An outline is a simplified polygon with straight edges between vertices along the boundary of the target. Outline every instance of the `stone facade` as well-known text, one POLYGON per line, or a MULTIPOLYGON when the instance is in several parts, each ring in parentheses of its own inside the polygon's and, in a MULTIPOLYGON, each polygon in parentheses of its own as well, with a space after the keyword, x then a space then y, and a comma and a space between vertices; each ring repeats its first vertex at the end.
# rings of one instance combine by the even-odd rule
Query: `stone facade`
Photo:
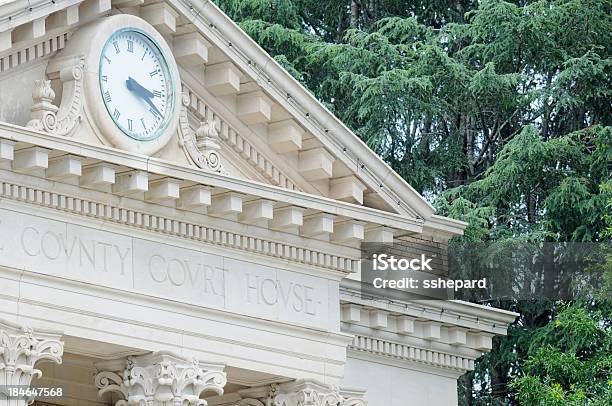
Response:
POLYGON ((80 405, 384 406, 456 404, 456 378, 474 367, 474 360, 491 348, 492 336, 504 334, 516 314, 457 301, 395 301, 358 295, 361 243, 402 241, 403 247, 429 246, 444 253, 447 240, 461 233, 466 224, 436 215, 433 208, 210 2, 127 0, 31 0, 27 9, 20 0, 0 4, 0 388, 16 387, 30 394, 7 399, 0 393, 0 405, 80 405), (172 107, 167 124, 152 141, 134 140, 112 123, 99 88, 100 50, 112 33, 125 28, 137 28, 155 40, 171 71, 172 107))

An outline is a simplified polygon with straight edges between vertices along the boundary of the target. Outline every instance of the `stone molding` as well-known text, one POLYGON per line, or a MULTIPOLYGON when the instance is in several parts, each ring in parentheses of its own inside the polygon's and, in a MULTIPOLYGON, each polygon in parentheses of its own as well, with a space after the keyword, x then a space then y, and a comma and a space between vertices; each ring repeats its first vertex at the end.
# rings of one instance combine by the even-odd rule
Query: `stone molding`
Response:
POLYGON ((57 126, 54 133, 63 136, 72 136, 77 129, 79 124, 82 120, 83 114, 83 81, 85 65, 84 64, 84 56, 75 56, 77 57, 67 58, 51 61, 47 69, 47 72, 50 78, 57 78, 62 85, 62 98, 57 115, 57 126))
POLYGON ((59 79, 62 85, 62 99, 59 108, 52 103, 56 93, 51 89, 51 80, 36 80, 32 91, 33 104, 31 108, 31 119, 26 126, 33 129, 62 136, 71 136, 77 128, 82 119, 83 101, 83 80, 84 61, 83 57, 78 57, 51 62, 48 69, 49 77, 59 79))
POLYGON ((115 393, 124 399, 115 402, 115 406, 141 405, 156 406, 164 406, 169 404, 178 405, 206 406, 209 402, 199 397, 205 392, 210 391, 222 396, 227 380, 223 364, 203 364, 196 360, 184 359, 164 350, 148 355, 128 357, 123 369, 118 371, 104 370, 98 373, 95 378, 95 385, 99 390, 97 394, 101 397, 108 393, 115 393))
POLYGON ((55 97, 55 93, 51 87, 51 80, 35 80, 32 94, 33 104, 31 108, 31 119, 26 126, 41 131, 50 132, 54 132, 57 124, 56 114, 59 108, 51 103, 55 97))
POLYGON ((301 192, 245 179, 231 177, 212 172, 187 167, 157 158, 145 156, 103 146, 84 143, 69 137, 52 137, 47 134, 23 127, 0 122, 0 130, 3 135, 0 142, 22 143, 35 145, 41 148, 52 150, 54 155, 71 154, 96 161, 123 166, 128 170, 144 171, 152 175, 166 176, 215 188, 219 188, 299 207, 328 213, 376 225, 381 225, 418 234, 422 232, 423 221, 405 216, 301 192))
MULTIPOLYGON (((361 310, 365 309, 371 316, 373 312, 382 313, 388 319, 404 317, 421 322, 432 322, 447 326, 464 328, 471 331, 491 335, 505 335, 508 327, 520 315, 516 313, 481 305, 455 300, 429 300, 407 301, 391 300, 387 298, 366 297, 361 295, 358 282, 345 280, 341 282, 340 297, 344 309, 342 319, 348 325, 359 325, 374 328, 370 321, 361 318, 361 310)), ((410 332, 401 330, 400 326, 396 324, 394 330, 390 327, 384 329, 395 333, 415 335, 410 332)))
POLYGON ((369 353, 385 357, 390 357, 397 360, 413 361, 439 367, 447 368, 466 372, 474 368, 474 358, 447 353, 430 349, 426 349, 382 339, 361 335, 355 335, 351 344, 349 344, 349 349, 357 351, 369 353))
POLYGON ((218 123, 219 138, 224 142, 258 171, 264 175, 273 185, 282 187, 291 190, 301 191, 301 189, 281 170, 251 143, 240 134, 206 103, 204 99, 183 83, 183 90, 187 108, 193 114, 200 120, 206 120, 218 123))
POLYGON ((56 192, 48 191, 41 188, 21 185, 2 179, 0 183, 0 197, 22 202, 51 208, 90 218, 94 218, 149 230, 155 232, 226 247, 304 264, 347 272, 354 272, 359 265, 359 260, 305 248, 297 247, 293 243, 279 242, 229 231, 159 215, 154 215, 143 211, 128 209, 115 205, 71 196, 56 192))
POLYGON ((178 127, 179 135, 179 144, 187 153, 196 165, 203 169, 224 174, 227 174, 223 167, 221 158, 219 151, 221 148, 218 143, 219 135, 218 128, 220 123, 216 120, 204 120, 200 122, 200 126, 194 133, 189 124, 187 108, 190 101, 188 95, 184 93, 182 99, 182 106, 179 113, 179 123, 178 127))
MULTIPOLYGON (((60 333, 39 330, 35 332, 30 328, 17 325, 0 319, 0 387, 13 386, 29 386, 34 377, 41 378, 42 372, 35 366, 40 360, 49 360, 61 365, 63 352, 63 344, 60 333)), ((28 403, 26 399, 18 399, 15 404, 20 406, 28 403)))
POLYGON ((0 74, 16 68, 21 65, 40 59, 64 48, 67 40, 68 40, 72 33, 70 32, 65 32, 45 39, 22 49, 13 51, 10 54, 0 57, 0 74))
POLYGON ((358 289, 358 284, 344 279, 340 289, 342 332, 354 335, 348 347, 356 358, 364 357, 381 362, 409 368, 411 364, 426 365, 433 370, 454 375, 461 374, 474 368, 474 360, 492 349, 492 336, 497 335, 505 335, 509 324, 513 322, 518 314, 502 310, 460 301, 426 300, 408 301, 392 300, 387 298, 362 295, 358 289))

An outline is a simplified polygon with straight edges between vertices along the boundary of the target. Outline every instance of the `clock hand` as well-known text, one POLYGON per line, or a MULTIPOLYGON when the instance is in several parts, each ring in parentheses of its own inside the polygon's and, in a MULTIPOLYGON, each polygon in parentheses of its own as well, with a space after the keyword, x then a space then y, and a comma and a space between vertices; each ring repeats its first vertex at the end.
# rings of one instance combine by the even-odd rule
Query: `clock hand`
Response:
POLYGON ((160 112, 150 98, 144 98, 144 99, 150 106, 160 118, 163 117, 162 113, 160 112))
POLYGON ((152 101, 151 99, 154 97, 154 94, 145 88, 132 78, 128 76, 128 80, 126 80, 126 85, 129 90, 136 93, 138 95, 150 106, 159 117, 163 117, 162 113, 158 109, 152 101))
POLYGON ((143 98, 153 98, 154 94, 145 88, 141 85, 135 80, 131 77, 128 77, 128 80, 126 80, 126 85, 128 89, 129 90, 136 93, 142 97, 143 98))

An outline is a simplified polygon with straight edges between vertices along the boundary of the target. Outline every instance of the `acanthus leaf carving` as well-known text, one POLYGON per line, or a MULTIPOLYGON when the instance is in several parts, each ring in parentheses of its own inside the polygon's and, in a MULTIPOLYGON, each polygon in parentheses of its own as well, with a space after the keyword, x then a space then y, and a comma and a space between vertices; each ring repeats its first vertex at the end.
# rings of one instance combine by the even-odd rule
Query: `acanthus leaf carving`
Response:
POLYGON ((27 127, 62 136, 72 136, 82 119, 83 103, 83 84, 84 56, 54 61, 48 67, 48 77, 59 79, 62 85, 62 98, 59 108, 52 103, 55 93, 51 86, 51 80, 44 79, 35 81, 32 95, 33 103, 31 110, 31 120, 27 123, 27 127))
POLYGON ((212 120, 206 120, 201 122, 197 130, 193 132, 189 124, 187 107, 189 104, 189 96, 183 93, 182 103, 183 105, 179 114, 179 132, 180 134, 179 143, 198 167, 210 171, 226 174, 221 161, 219 139, 219 134, 218 123, 212 120))
MULTIPOLYGON (((0 389, 12 386, 29 386, 33 378, 42 376, 42 372, 35 365, 41 360, 49 360, 61 365, 63 353, 63 343, 60 339, 61 335, 57 333, 34 331, 30 328, 19 326, 0 320, 0 389)), ((32 399, 26 399, 18 398, 14 404, 20 406, 31 403, 32 399)))
POLYGON ((223 394, 223 388, 227 382, 226 375, 222 370, 223 365, 212 365, 204 366, 195 360, 186 360, 167 352, 160 352, 148 355, 129 357, 126 362, 124 371, 103 371, 97 374, 95 380, 99 396, 114 392, 124 399, 115 402, 115 406, 161 406, 169 404, 175 404, 195 406, 207 406, 206 400, 200 398, 201 394, 207 391, 211 391, 219 395, 223 394))
POLYGON ((51 103, 55 97, 55 93, 51 86, 51 81, 42 79, 43 80, 35 80, 32 94, 33 104, 30 110, 31 112, 31 119, 26 126, 41 131, 49 132, 51 133, 55 131, 57 124, 57 119, 56 114, 59 108, 51 103))
POLYGON ((242 399, 234 404, 234 406, 367 406, 367 402, 363 397, 363 392, 359 391, 351 391, 349 395, 343 392, 339 387, 325 384, 309 379, 280 384, 271 384, 267 397, 257 399, 249 398, 242 399))

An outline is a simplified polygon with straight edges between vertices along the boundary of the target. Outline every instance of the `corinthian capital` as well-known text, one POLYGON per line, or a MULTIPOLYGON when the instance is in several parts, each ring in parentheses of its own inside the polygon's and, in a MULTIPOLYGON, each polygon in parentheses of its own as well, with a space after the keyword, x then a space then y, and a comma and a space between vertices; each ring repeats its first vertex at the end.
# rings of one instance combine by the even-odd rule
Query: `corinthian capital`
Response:
MULTIPOLYGON (((38 361, 45 359, 61 364, 63 352, 63 343, 60 339, 62 334, 54 332, 42 331, 38 330, 35 332, 30 328, 20 326, 0 319, 0 387, 30 386, 33 376, 42 377, 42 372, 35 367, 38 361)), ((25 405, 27 401, 18 399, 16 405, 25 405)))
POLYGON ((99 390, 99 397, 109 392, 114 392, 124 399, 115 402, 115 406, 145 405, 150 406, 183 405, 198 406, 206 406, 207 402, 199 397, 206 391, 211 391, 221 395, 226 382, 226 375, 223 371, 224 366, 217 364, 203 364, 195 360, 184 359, 168 352, 160 352, 148 355, 129 357, 125 364, 125 368, 119 371, 101 371, 95 378, 95 383, 99 390))
POLYGON ((279 385, 275 388, 273 387, 271 393, 272 406, 367 406, 367 401, 363 398, 364 392, 360 391, 345 391, 335 386, 323 384, 312 380, 300 380, 293 382, 279 385))

